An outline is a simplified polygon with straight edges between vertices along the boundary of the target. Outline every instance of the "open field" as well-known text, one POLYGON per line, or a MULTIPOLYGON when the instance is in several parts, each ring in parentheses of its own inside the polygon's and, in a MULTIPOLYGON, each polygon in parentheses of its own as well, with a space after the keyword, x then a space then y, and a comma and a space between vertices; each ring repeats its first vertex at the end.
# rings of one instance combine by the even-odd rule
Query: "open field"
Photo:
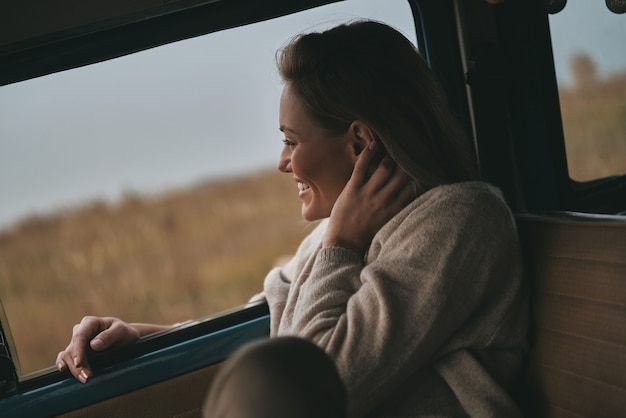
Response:
POLYGON ((561 108, 569 172, 572 179, 580 181, 585 181, 607 176, 626 173, 626 74, 621 74, 606 80, 598 81, 587 89, 560 90, 561 108))
POLYGON ((85 315, 112 315, 134 322, 172 323, 199 317, 244 303, 262 288, 262 280, 279 256, 293 252, 302 238, 313 226, 301 220, 297 189, 290 176, 272 170, 241 178, 218 181, 153 197, 127 195, 120 204, 114 206, 96 202, 60 213, 26 219, 9 231, 0 234, 0 293, 16 343, 23 373, 34 371, 53 364, 56 355, 69 341, 72 325, 85 315))

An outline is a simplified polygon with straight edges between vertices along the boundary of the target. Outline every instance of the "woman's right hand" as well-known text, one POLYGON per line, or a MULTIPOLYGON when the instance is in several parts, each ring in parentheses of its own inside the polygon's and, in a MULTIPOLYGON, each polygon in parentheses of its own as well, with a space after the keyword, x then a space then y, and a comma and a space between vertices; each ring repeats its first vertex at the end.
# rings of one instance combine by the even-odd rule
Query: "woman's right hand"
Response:
POLYGON ((362 151, 356 162, 352 175, 333 206, 322 246, 340 246, 364 254, 378 230, 416 197, 414 182, 392 159, 386 152, 376 150, 381 146, 374 141, 362 151))
POLYGON ((56 361, 57 368, 61 371, 69 370, 73 376, 83 383, 87 383, 93 376, 93 372, 89 364, 87 355, 90 350, 97 351, 102 351, 108 348, 127 345, 138 340, 142 333, 139 324, 129 324, 119 319, 111 317, 101 317, 85 316, 80 323, 74 326, 71 340, 66 349, 58 354, 56 361))

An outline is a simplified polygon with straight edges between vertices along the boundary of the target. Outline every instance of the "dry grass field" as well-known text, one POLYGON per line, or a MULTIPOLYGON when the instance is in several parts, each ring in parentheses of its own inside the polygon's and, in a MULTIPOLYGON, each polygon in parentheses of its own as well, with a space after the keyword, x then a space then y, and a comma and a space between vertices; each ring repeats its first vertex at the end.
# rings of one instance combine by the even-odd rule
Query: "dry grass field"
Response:
MULTIPOLYGON (((131 321, 170 323, 196 318, 244 303, 252 295, 261 290, 263 277, 280 255, 292 253, 313 226, 301 220, 297 189, 290 177, 272 170, 240 178, 221 180, 170 192, 157 196, 126 195, 118 205, 95 202, 61 212, 27 218, 8 230, 0 232, 0 296, 8 315, 20 358, 23 374, 51 365, 58 351, 66 345, 73 325, 84 315, 112 315, 131 321)), ((562 90, 562 109, 570 173, 578 181, 626 172, 626 75, 597 84, 594 89, 562 90)))
POLYGON ((297 189, 290 177, 274 170, 240 178, 217 181, 152 197, 127 195, 117 206, 96 202, 59 213, 25 219, 13 228, 0 234, 0 295, 5 307, 20 358, 22 374, 52 365, 57 352, 67 344, 73 324, 85 315, 112 315, 134 322, 173 323, 214 313, 246 302, 248 298, 262 289, 262 280, 279 256, 293 252, 302 238, 313 226, 301 220, 297 189))
POLYGON ((626 173, 626 74, 622 73, 606 80, 598 80, 592 85, 576 89, 564 89, 560 91, 562 117, 570 177, 575 180, 584 181, 612 175, 626 173))

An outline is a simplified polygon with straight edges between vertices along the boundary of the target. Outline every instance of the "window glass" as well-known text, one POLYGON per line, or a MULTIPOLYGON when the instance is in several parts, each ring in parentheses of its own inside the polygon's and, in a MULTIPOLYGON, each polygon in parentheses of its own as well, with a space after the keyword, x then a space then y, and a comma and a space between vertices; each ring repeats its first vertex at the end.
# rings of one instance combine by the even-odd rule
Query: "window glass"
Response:
POLYGON ((172 323, 196 318, 244 303, 261 289, 265 273, 285 254, 290 254, 312 227, 301 220, 297 188, 290 177, 275 170, 282 144, 278 124, 278 103, 281 87, 274 60, 276 50, 295 34, 305 30, 327 27, 357 17, 374 18, 391 24, 416 42, 411 10, 407 1, 350 0, 273 20, 204 36, 137 53, 129 56, 2 87, 0 93, 0 296, 5 305, 24 374, 49 366, 68 342, 72 326, 84 315, 113 315, 132 322, 172 323))
POLYGON ((570 0, 561 12, 550 16, 550 21, 565 140, 570 177, 575 180, 584 181, 612 175, 626 173, 626 55, 622 41, 626 38, 626 15, 612 13, 602 1, 570 0))

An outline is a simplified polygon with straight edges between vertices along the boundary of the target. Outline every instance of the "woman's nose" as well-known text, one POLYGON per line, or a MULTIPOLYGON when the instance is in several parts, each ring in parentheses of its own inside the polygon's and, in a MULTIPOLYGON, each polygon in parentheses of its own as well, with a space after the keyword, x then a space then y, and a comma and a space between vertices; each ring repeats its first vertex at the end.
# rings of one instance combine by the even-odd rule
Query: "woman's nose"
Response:
POLYGON ((284 146, 281 152, 278 162, 278 170, 284 173, 288 173, 291 172, 291 153, 289 147, 285 146, 284 146))

